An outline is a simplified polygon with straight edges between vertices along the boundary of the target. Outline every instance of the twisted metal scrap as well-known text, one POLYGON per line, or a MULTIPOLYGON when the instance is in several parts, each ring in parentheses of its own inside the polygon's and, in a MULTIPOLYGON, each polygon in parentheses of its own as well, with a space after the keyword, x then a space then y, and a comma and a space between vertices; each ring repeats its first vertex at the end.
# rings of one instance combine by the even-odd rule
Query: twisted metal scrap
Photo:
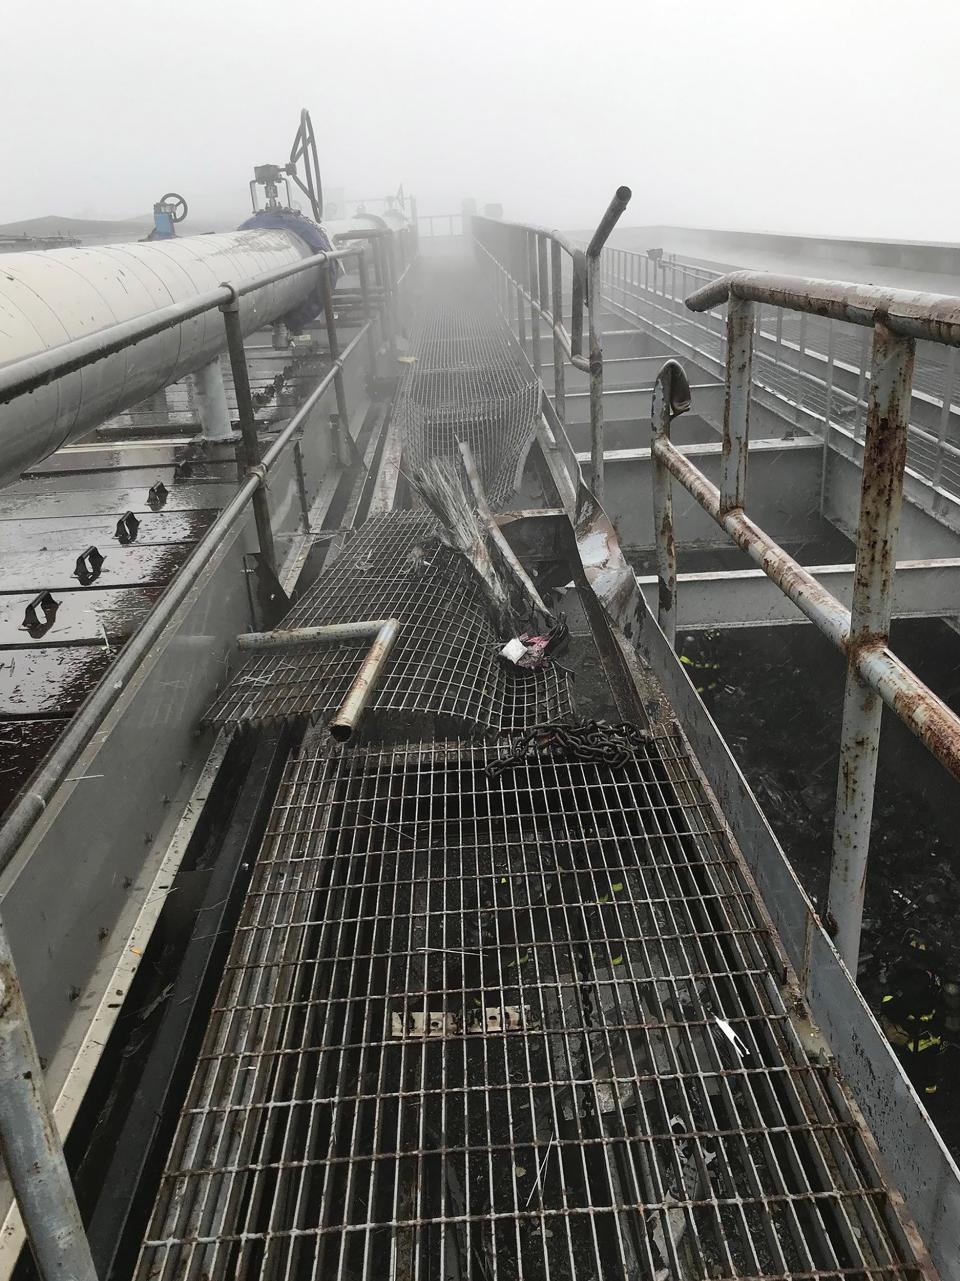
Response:
POLYGON ((578 724, 553 723, 537 726, 511 739, 509 752, 488 764, 485 769, 490 778, 496 778, 503 772, 532 758, 543 757, 557 761, 581 760, 602 763, 614 768, 623 766, 652 740, 652 733, 629 722, 614 724, 603 721, 591 721, 578 724))

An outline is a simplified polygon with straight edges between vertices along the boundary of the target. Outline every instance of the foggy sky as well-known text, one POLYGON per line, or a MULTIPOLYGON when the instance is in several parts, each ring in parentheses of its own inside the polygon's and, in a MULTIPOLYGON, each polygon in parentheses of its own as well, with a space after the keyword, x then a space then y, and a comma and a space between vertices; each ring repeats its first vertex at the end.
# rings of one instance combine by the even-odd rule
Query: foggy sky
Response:
POLYGON ((960 241, 960 168, 955 155, 960 18, 955 4, 940 0, 676 0, 671 3, 514 0, 348 0, 340 4, 270 0, 46 0, 4 7, 0 222, 46 214, 120 218, 144 213, 171 187, 188 198, 193 213, 185 230, 203 231, 203 218, 244 217, 253 163, 285 160, 302 104, 314 115, 325 182, 358 196, 386 194, 402 182, 424 212, 456 210, 463 195, 503 203, 506 216, 568 227, 592 225, 619 183, 635 190, 624 225, 651 223, 960 241))

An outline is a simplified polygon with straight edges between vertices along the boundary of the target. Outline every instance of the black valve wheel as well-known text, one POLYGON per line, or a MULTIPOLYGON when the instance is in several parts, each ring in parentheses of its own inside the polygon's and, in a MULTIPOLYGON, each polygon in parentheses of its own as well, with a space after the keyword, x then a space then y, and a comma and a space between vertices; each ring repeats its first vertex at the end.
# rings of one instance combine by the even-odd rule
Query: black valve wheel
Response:
POLYGON ((180 223, 187 217, 188 207, 186 200, 176 192, 171 192, 164 195, 159 202, 170 215, 174 223, 180 223))
POLYGON ((309 200, 314 220, 319 223, 323 215, 323 197, 316 140, 309 111, 305 107, 300 114, 300 122, 291 150, 287 173, 309 200), (298 166, 302 160, 303 180, 299 177, 298 166))

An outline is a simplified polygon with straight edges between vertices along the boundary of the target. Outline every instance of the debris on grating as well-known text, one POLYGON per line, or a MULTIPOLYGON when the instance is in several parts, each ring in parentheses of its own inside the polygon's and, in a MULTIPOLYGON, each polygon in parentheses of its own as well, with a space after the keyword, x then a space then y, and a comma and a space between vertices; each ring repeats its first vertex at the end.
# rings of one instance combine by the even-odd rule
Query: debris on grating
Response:
POLYGON ((451 1011, 431 1010, 426 1012, 422 1010, 412 1011, 406 1015, 397 1011, 391 1014, 391 1029, 393 1037, 455 1037, 464 1034, 500 1033, 506 1031, 525 1029, 530 1030, 529 1007, 512 1006, 489 1006, 482 1010, 474 1010, 465 1015, 451 1011))
POLYGON ((487 765, 488 776, 494 778, 511 767, 540 756, 562 761, 576 760, 593 761, 615 767, 624 766, 639 752, 645 750, 654 736, 649 731, 628 722, 613 725, 604 721, 591 721, 578 724, 558 723, 540 725, 513 736, 506 753, 487 765))

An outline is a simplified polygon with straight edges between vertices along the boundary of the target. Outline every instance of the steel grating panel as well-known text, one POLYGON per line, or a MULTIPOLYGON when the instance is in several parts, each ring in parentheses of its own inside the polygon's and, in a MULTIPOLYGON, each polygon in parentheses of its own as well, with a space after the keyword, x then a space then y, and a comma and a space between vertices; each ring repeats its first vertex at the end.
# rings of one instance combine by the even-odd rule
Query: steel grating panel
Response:
POLYGON ((661 736, 621 767, 533 758, 490 778, 497 749, 462 742, 298 757, 289 764, 265 836, 136 1273, 139 1281, 210 1277, 508 1281, 613 1279, 888 1278, 920 1275, 870 1152, 827 1065, 807 1057, 794 1024, 796 998, 781 989, 782 964, 767 924, 678 738, 661 736))
POLYGON ((540 409, 541 385, 514 346, 509 330, 485 300, 467 308, 446 300, 441 280, 439 301, 427 310, 413 336, 406 370, 399 389, 396 416, 402 428, 405 453, 410 466, 417 469, 436 456, 460 463, 459 439, 470 443, 489 502, 497 507, 516 489, 527 454, 534 438, 540 409))
MULTIPOLYGON (((400 512, 377 517, 366 523, 341 556, 286 616, 283 626, 291 628, 362 619, 397 617, 401 623, 399 637, 369 705, 374 710, 448 717, 463 726, 506 731, 564 717, 572 709, 567 674, 553 666, 537 671, 505 668, 496 657, 500 642, 491 626, 482 593, 461 558, 435 540, 435 522, 427 515, 400 512)), ((301 717, 312 720, 339 707, 370 645, 365 642, 319 646, 280 654, 261 654, 249 659, 204 716, 212 724, 265 723, 278 718, 301 717)))

